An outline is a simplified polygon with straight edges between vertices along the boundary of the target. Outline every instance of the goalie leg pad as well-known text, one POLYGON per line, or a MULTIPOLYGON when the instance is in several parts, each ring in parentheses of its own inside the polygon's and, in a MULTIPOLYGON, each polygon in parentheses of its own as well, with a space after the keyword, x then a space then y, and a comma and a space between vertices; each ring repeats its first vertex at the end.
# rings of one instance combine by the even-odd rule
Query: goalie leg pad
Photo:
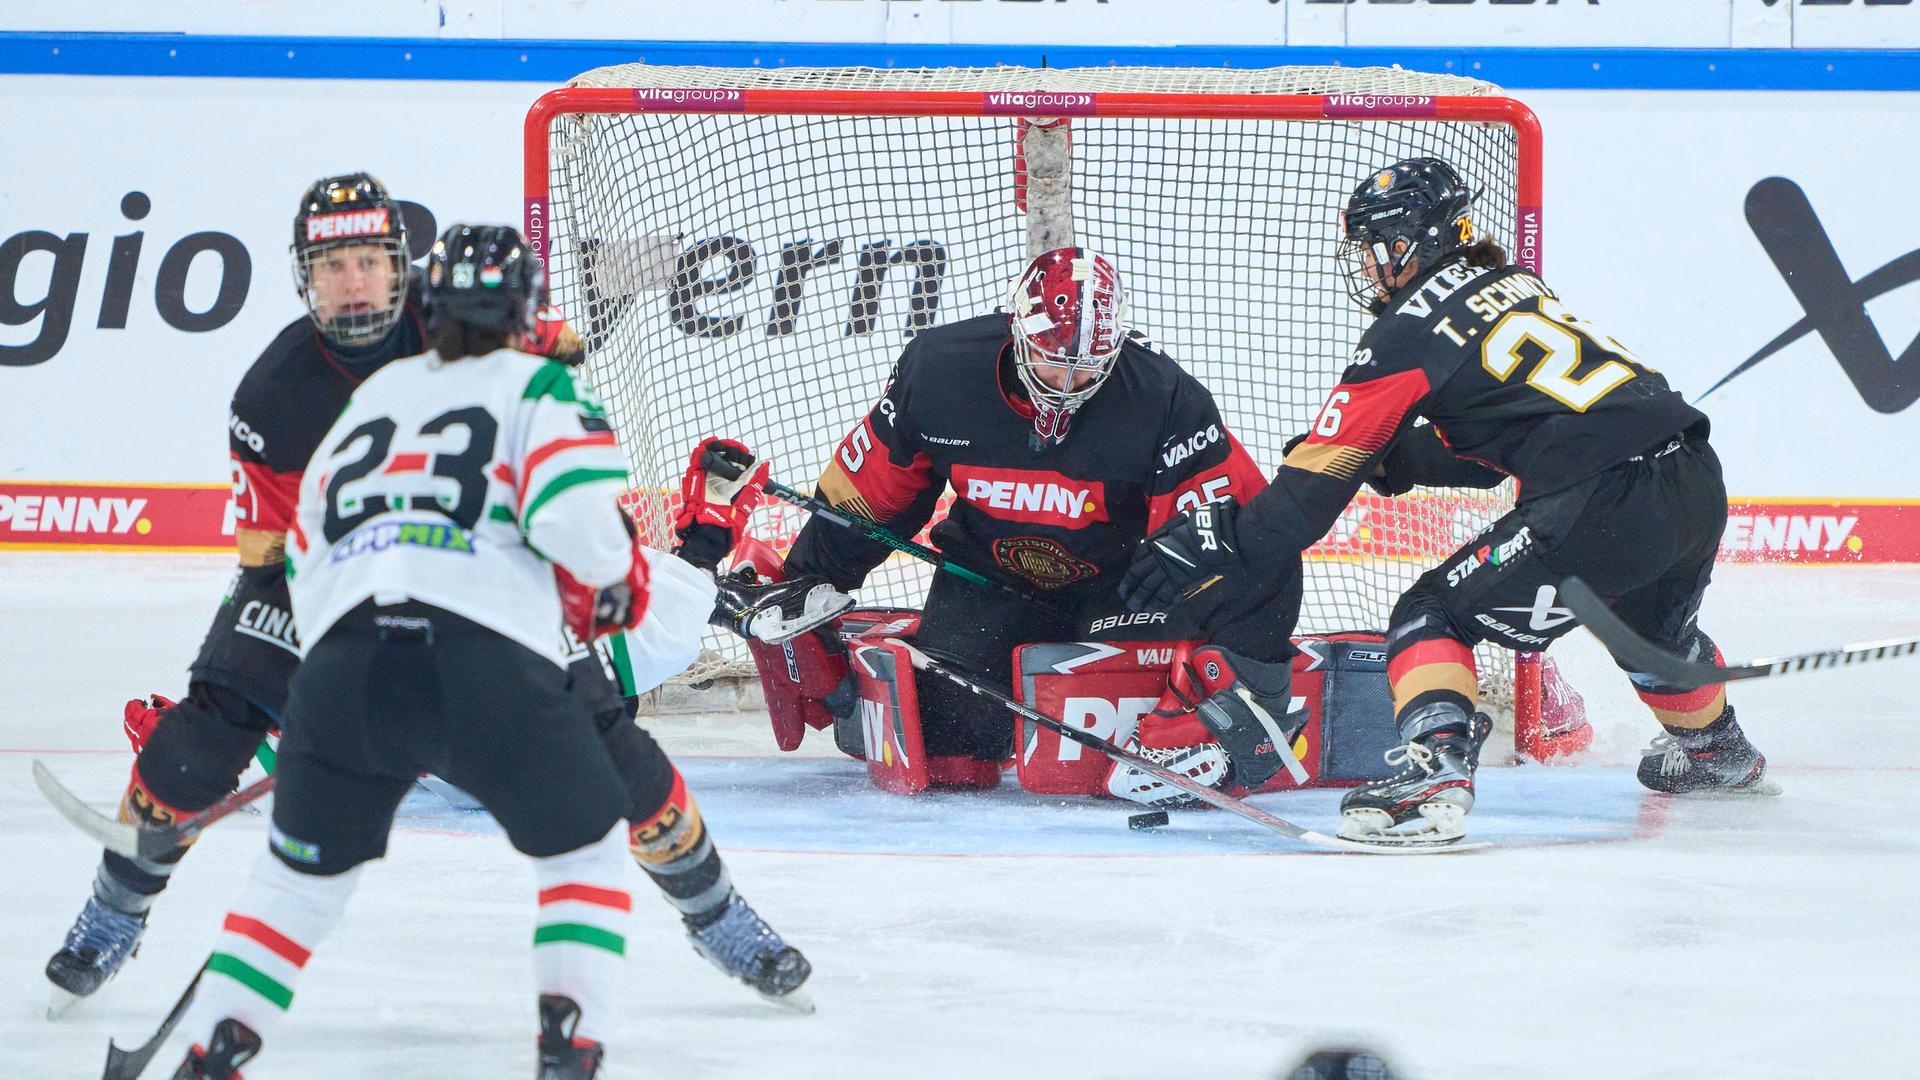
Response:
POLYGON ((827 699, 848 696, 844 687, 851 678, 846 650, 830 631, 803 634, 778 646, 749 638, 748 643, 769 711, 777 745, 785 752, 798 748, 808 727, 823 731, 834 725, 834 715, 827 699))

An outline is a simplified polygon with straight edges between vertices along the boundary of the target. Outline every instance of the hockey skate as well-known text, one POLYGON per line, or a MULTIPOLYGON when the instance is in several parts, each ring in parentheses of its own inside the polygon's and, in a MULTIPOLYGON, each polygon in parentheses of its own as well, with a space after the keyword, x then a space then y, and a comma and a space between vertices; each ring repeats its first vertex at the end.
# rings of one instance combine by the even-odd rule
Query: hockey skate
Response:
POLYGON ((136 954, 145 929, 146 916, 125 913, 106 906, 95 897, 90 898, 68 933, 62 948, 46 963, 45 974, 55 987, 48 1011, 49 1018, 56 1018, 80 1000, 96 991, 136 954))
POLYGON ((780 644, 827 623, 853 607, 855 600, 819 577, 807 576, 788 581, 761 581, 749 567, 718 578, 716 606, 709 623, 731 630, 740 637, 756 639, 769 644, 780 644))
POLYGON ((215 1026, 209 1048, 193 1045, 171 1080, 244 1080, 238 1067, 258 1055, 263 1045, 259 1035, 238 1020, 226 1017, 215 1026))
POLYGON ((811 966, 804 956, 780 937, 737 892, 729 895, 718 916, 701 925, 686 921, 689 938, 694 950, 725 974, 743 982, 769 1002, 804 1013, 814 1012, 814 1003, 801 987, 811 974, 811 966))
POLYGON ((1444 731, 1423 736, 1386 752, 1387 763, 1403 765, 1402 771, 1387 780, 1373 782, 1351 790, 1341 799, 1342 818, 1337 835, 1346 839, 1375 844, 1409 846, 1438 846, 1457 842, 1465 833, 1464 821, 1474 802, 1473 778, 1481 748, 1491 731, 1491 719, 1478 711, 1468 721, 1468 732, 1444 731), (1409 822, 1417 822, 1412 828, 1394 831, 1409 822))
POLYGON ((1652 791, 1664 794, 1778 795, 1782 791, 1778 784, 1766 778, 1766 761, 1732 719, 1730 709, 1723 716, 1727 722, 1720 730, 1681 734, 1667 732, 1655 737, 1644 752, 1636 773, 1641 784, 1652 791))
POLYGON ((535 1080, 594 1080, 604 1059, 604 1047, 600 1043, 575 1036, 581 1013, 578 1003, 564 996, 542 994, 539 999, 541 1030, 538 1040, 539 1065, 535 1080))

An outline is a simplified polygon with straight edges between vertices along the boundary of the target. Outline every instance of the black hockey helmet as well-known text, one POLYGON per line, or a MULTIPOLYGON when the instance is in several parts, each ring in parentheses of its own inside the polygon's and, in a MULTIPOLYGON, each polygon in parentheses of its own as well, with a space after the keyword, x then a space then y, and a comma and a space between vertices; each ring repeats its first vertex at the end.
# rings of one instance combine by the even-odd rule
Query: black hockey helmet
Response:
POLYGON ((385 337, 402 314, 408 271, 407 243, 401 209, 379 181, 364 171, 320 179, 306 191, 294 219, 291 251, 296 287, 317 327, 328 339, 345 346, 366 345, 385 337))
POLYGON ((517 230, 509 225, 451 225, 436 242, 428 257, 426 300, 428 327, 437 328, 452 320, 478 329, 519 334, 534 329, 536 312, 547 303, 547 287, 544 271, 517 230))
POLYGON ((1350 295, 1364 308, 1375 312, 1387 305, 1391 290, 1382 283, 1396 278, 1415 260, 1423 267, 1434 267, 1443 257, 1473 244, 1475 233, 1471 212, 1473 194, 1454 167, 1438 158, 1424 157, 1402 160, 1373 173, 1355 188, 1342 215, 1341 269, 1350 295))

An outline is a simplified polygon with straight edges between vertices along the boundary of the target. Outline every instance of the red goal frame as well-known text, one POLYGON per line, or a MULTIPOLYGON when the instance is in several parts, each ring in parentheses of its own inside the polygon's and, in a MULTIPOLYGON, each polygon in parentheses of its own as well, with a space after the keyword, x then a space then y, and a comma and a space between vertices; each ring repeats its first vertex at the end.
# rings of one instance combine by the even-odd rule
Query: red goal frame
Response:
MULTIPOLYGON (((547 229, 550 174, 549 138, 553 120, 564 115, 606 113, 721 113, 779 115, 965 116, 1284 120, 1370 122, 1434 120, 1504 125, 1515 133, 1517 165, 1515 220, 1509 223, 1515 262, 1538 274, 1543 263, 1542 132, 1536 113, 1517 99, 1497 96, 1430 96, 1409 94, 1251 95, 1053 91, 889 91, 691 88, 687 89, 568 87, 546 92, 529 107, 524 124, 523 230, 535 256, 544 262, 549 240, 547 229)), ((1540 653, 1517 653, 1514 674, 1515 750, 1540 761, 1584 748, 1592 729, 1578 728, 1562 741, 1541 727, 1540 653)))

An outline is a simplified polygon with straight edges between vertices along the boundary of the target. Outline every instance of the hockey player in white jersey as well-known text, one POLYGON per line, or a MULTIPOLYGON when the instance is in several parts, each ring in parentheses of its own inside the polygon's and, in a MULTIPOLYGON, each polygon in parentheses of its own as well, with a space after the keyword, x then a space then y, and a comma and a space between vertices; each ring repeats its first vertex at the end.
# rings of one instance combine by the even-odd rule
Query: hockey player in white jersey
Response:
POLYGON ((682 779, 653 744, 664 794, 660 813, 622 829, 631 799, 584 706, 568 695, 558 628, 564 622, 583 640, 627 629, 642 689, 690 663, 715 600, 713 581, 686 562, 638 544, 615 501, 625 481, 624 462, 600 406, 567 368, 507 348, 545 296, 541 272, 513 228, 453 226, 436 245, 428 266, 428 355, 391 364, 362 383, 306 469, 289 544, 289 575, 304 658, 290 685, 269 842, 206 964, 192 1016, 205 1019, 174 1080, 227 1080, 258 1053, 291 1002, 300 969, 343 912, 361 863, 383 856, 395 809, 417 773, 430 770, 471 793, 491 811, 516 849, 535 859, 539 906, 533 950, 540 1020, 538 1077, 555 1080, 595 1077, 617 1015, 613 1002, 631 903, 625 857, 628 843, 683 916, 697 951, 770 998, 799 1003, 809 965, 735 894, 682 779))

